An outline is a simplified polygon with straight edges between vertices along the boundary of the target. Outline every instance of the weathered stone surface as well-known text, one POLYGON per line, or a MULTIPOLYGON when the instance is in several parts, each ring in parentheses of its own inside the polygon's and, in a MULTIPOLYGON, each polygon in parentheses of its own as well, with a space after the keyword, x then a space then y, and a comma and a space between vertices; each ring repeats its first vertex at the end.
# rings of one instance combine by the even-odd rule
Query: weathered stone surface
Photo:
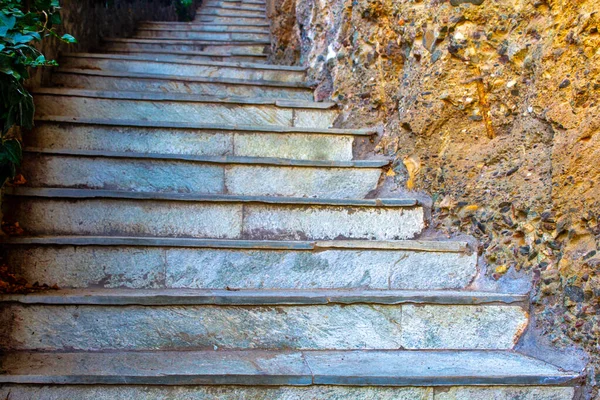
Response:
POLYGON ((205 6, 197 13, 197 17, 206 16, 221 15, 225 15, 245 17, 255 17, 266 18, 266 14, 265 10, 254 10, 242 9, 220 8, 210 8, 205 6))
POLYGON ((435 400, 461 400, 465 399, 474 400, 572 400, 574 396, 574 387, 453 387, 445 390, 437 389, 433 398, 435 400))
POLYGON ((244 399, 261 400, 306 400, 310 399, 333 400, 432 400, 433 392, 431 388, 396 388, 348 387, 336 386, 284 387, 212 386, 180 387, 137 386, 25 386, 7 385, 0 388, 0 397, 6 397, 10 394, 10 400, 63 400, 67 399, 88 400, 173 400, 177 399, 196 400, 240 400, 244 399))
POLYGON ((411 305, 403 306, 402 321, 403 348, 410 349, 512 349, 528 324, 528 313, 519 306, 459 306, 411 305))
POLYGON ((0 383, 82 384, 102 384, 191 385, 240 385, 298 385, 305 386, 311 383, 310 370, 299 352, 236 351, 229 352, 203 351, 84 353, 63 353, 59 355, 39 353, 12 353, 1 358, 4 374, 0 375, 0 383))
MULTIPOLYGON (((265 53, 266 43, 262 44, 239 44, 223 42, 222 44, 209 41, 205 42, 189 43, 179 42, 173 39, 164 41, 160 40, 146 39, 111 39, 107 41, 106 49, 110 52, 135 52, 154 51, 177 52, 207 52, 217 54, 229 54, 233 53, 256 54, 260 55, 265 53)), ((216 17, 220 19, 225 17, 216 17)))
POLYGON ((334 239, 338 238, 390 240, 403 239, 409 239, 422 230, 424 226, 422 208, 418 207, 410 209, 382 209, 370 210, 366 208, 354 208, 344 207, 336 208, 314 207, 309 209, 294 207, 279 210, 271 207, 257 206, 247 210, 244 220, 244 233, 252 237, 259 235, 287 240, 302 240, 306 238, 321 238, 334 239))
POLYGON ((23 173, 27 178, 29 185, 36 187, 59 187, 107 189, 148 192, 219 193, 225 193, 225 171, 222 166, 181 161, 171 161, 92 157, 61 156, 53 155, 39 155, 34 157, 28 157, 23 168, 23 173))
POLYGON ((269 34, 269 30, 268 26, 254 26, 232 25, 219 25, 203 24, 168 22, 145 22, 138 25, 142 29, 179 29, 193 31, 229 32, 258 31, 262 31, 269 34))
POLYGON ((212 124, 297 127, 302 128, 330 128, 337 115, 337 111, 322 103, 311 103, 298 100, 277 100, 277 104, 269 99, 259 98, 254 99, 244 98, 235 99, 206 97, 201 100, 185 93, 171 94, 162 97, 159 93, 119 92, 98 92, 75 89, 45 89, 43 93, 37 93, 36 98, 37 113, 38 117, 64 116, 86 118, 92 115, 96 118, 118 119, 126 115, 128 119, 161 122, 178 122, 212 124), (315 107, 318 109, 309 109, 305 107, 315 107))
POLYGON ((189 129, 109 126, 45 122, 40 124, 24 138, 28 146, 49 149, 101 150, 145 153, 160 153, 168 149, 171 154, 214 155, 228 155, 258 157, 275 157, 304 160, 348 161, 352 159, 352 145, 354 138, 350 135, 312 134, 290 134, 250 132, 244 133, 213 130, 204 131, 189 129))
MULTIPOLYGON (((600 283, 597 275, 599 241, 597 225, 600 206, 600 142, 599 127, 600 101, 598 59, 600 14, 597 0, 559 1, 547 6, 542 2, 524 2, 469 0, 417 2, 407 1, 376 2, 368 0, 294 1, 272 1, 273 63, 301 62, 311 66, 311 78, 320 83, 320 98, 337 98, 346 110, 346 127, 369 121, 385 121, 385 132, 376 151, 396 156, 399 164, 408 156, 422 161, 422 169, 414 181, 415 188, 431 194, 443 193, 434 205, 433 224, 451 233, 471 234, 486 244, 483 256, 491 264, 487 273, 506 285, 518 285, 513 278, 529 276, 538 293, 535 303, 538 328, 558 348, 575 346, 586 350, 591 361, 588 370, 599 371, 598 340, 599 314, 579 311, 595 309, 600 283), (475 224, 461 223, 467 215, 475 224), (522 34, 533 28, 539 35, 522 34), (510 29, 506 29, 506 17, 510 15, 510 29), (539 217, 552 211, 552 218, 539 217)), ((406 185, 406 175, 398 173, 395 185, 406 185)), ((600 397, 598 387, 589 389, 591 398, 600 397)))
POLYGON ((296 82, 305 81, 306 75, 304 71, 279 70, 275 69, 246 68, 232 63, 199 61, 197 56, 195 61, 186 61, 173 55, 148 57, 141 55, 105 55, 83 54, 66 56, 60 66, 67 68, 92 69, 98 69, 139 73, 146 73, 170 75, 216 77, 258 80, 266 80, 296 82))
POLYGON ((232 349, 288 349, 311 350, 338 349, 510 349, 526 325, 525 313, 517 306, 428 305, 420 307, 429 310, 428 314, 416 314, 414 305, 385 305, 363 304, 341 305, 263 306, 164 306, 156 307, 134 306, 49 306, 8 304, 2 308, 4 317, 1 344, 2 348, 13 350, 125 350, 232 349))
POLYGON ((373 168, 303 168, 286 168, 267 166, 234 165, 226 168, 225 175, 225 186, 229 194, 304 197, 349 198, 364 198, 368 193, 376 188, 381 174, 381 169, 373 168))
POLYGON ((317 240, 341 238, 389 240, 411 238, 422 230, 424 226, 422 207, 399 207, 383 208, 375 207, 264 205, 253 203, 209 203, 190 201, 169 201, 114 199, 107 198, 70 200, 46 198, 10 197, 3 203, 12 210, 10 216, 5 214, 6 222, 17 221, 28 233, 36 235, 101 235, 187 237, 282 240, 317 240))
POLYGON ((235 385, 304 386, 313 383, 318 385, 395 386, 447 386, 480 384, 484 382, 491 385, 527 385, 570 384, 577 374, 560 370, 552 365, 511 352, 467 351, 318 351, 293 352, 256 351, 192 351, 84 353, 32 353, 22 352, 3 355, 2 363, 5 374, 0 375, 0 383, 58 384, 175 385, 235 385))
POLYGON ((109 73, 102 76, 98 73, 89 74, 74 70, 61 70, 53 73, 53 83, 59 86, 73 88, 84 88, 98 90, 109 90, 167 92, 175 92, 224 97, 231 96, 260 97, 313 100, 312 90, 308 89, 278 86, 261 85, 261 81, 252 85, 241 82, 221 83, 215 78, 215 82, 203 81, 196 81, 192 79, 171 79, 167 76, 155 74, 148 76, 138 75, 124 76, 129 73, 109 73))
POLYGON ((253 125, 275 125, 292 126, 293 111, 289 109, 282 109, 271 106, 264 106, 248 105, 240 106, 229 104, 208 103, 162 102, 127 100, 120 100, 59 96, 37 95, 36 104, 38 115, 42 117, 55 115, 79 117, 88 117, 92 115, 99 118, 122 118, 125 114, 128 118, 155 121, 177 121, 232 124, 239 123, 253 125))
POLYGON ((66 399, 95 400, 128 400, 132 399, 147 400, 185 399, 192 400, 237 400, 244 399, 267 400, 303 400, 307 399, 338 400, 467 400, 572 400, 574 390, 570 387, 496 387, 491 388, 481 387, 440 389, 434 396, 432 388, 422 388, 348 387, 331 386, 258 388, 233 386, 201 387, 105 386, 71 386, 67 387, 53 386, 25 386, 7 385, 0 388, 0 396, 10 396, 10 400, 62 400, 66 399))
POLYGON ((236 133, 234 137, 235 148, 234 152, 240 156, 265 157, 277 157, 294 159, 313 160, 352 160, 352 145, 354 138, 350 136, 334 135, 304 135, 296 134, 292 135, 270 134, 242 134, 236 133))
POLYGON ((472 351, 344 351, 304 352, 305 359, 313 373, 313 383, 318 384, 368 385, 399 386, 410 385, 435 386, 476 385, 486 384, 491 385, 542 385, 568 383, 577 375, 571 372, 564 372, 552 365, 513 352, 503 351, 472 351))
POLYGON ((11 206, 13 216, 31 234, 84 234, 89 235, 100 234, 156 236, 176 236, 228 238, 241 237, 242 206, 233 204, 222 205, 216 204, 205 204, 201 206, 191 203, 171 202, 98 200, 80 201, 37 199, 22 199, 11 206))
POLYGON ((233 251, 172 249, 166 252, 167 267, 167 287, 196 288, 223 288, 228 286, 235 288, 288 288, 292 289, 361 287, 375 289, 455 289, 464 287, 476 273, 475 257, 461 255, 454 253, 427 253, 363 251, 341 251, 329 250, 316 253, 306 252, 260 251, 233 251))
POLYGON ((457 253, 411 252, 406 251, 328 250, 314 253, 309 251, 178 249, 169 248, 90 246, 54 246, 26 247, 18 246, 8 251, 7 263, 21 276, 32 282, 44 282, 57 285, 62 288, 76 287, 135 288, 189 288, 306 289, 329 288, 402 289, 462 289, 471 281, 477 272, 475 255, 469 256, 457 253))
POLYGON ((8 294, 0 296, 0 302, 6 304, 16 303, 22 305, 96 306, 141 306, 145 307, 176 306, 224 306, 228 307, 313 306, 342 305, 365 305, 363 304, 398 306, 404 304, 467 305, 502 304, 522 304, 526 299, 526 295, 487 292, 443 290, 399 290, 327 289, 294 290, 284 289, 267 290, 261 289, 153 289, 94 289, 62 289, 24 294, 8 294))
POLYGON ((31 282, 42 282, 55 284, 62 288, 75 287, 137 288, 158 288, 164 286, 165 274, 164 251, 160 249, 129 247, 83 247, 66 246, 62 247, 38 247, 22 248, 16 251, 9 251, 7 260, 16 273, 31 282))
POLYGON ((36 156, 31 155, 26 159, 22 171, 28 180, 28 185, 35 187, 52 187, 106 189, 147 192, 214 193, 237 195, 342 198, 364 198, 368 193, 376 188, 381 172, 381 168, 334 168, 326 166, 315 166, 297 167, 281 165, 243 164, 235 164, 236 159, 230 164, 214 164, 209 162, 155 159, 126 158, 120 157, 101 157, 55 154, 40 154, 36 156))
POLYGON ((221 25, 226 24, 234 24, 238 23, 247 24, 254 24, 265 23, 267 19, 259 17, 243 18, 232 16, 230 17, 226 16, 200 16, 198 20, 200 22, 207 22, 221 25))
POLYGON ((122 350, 235 349, 395 349, 401 348, 401 306, 359 305, 248 307, 206 306, 122 307, 66 306, 11 306, 3 307, 2 314, 6 319, 12 314, 12 323, 4 323, 0 343, 2 348, 14 350, 97 350, 118 349, 122 350))
POLYGON ((240 31, 231 33, 225 32, 216 32, 185 29, 173 29, 169 30, 165 29, 146 29, 138 29, 135 37, 143 38, 183 39, 208 40, 230 40, 234 41, 249 40, 269 40, 270 36, 268 32, 262 32, 258 30, 253 31, 249 31, 246 33, 239 33, 240 31))

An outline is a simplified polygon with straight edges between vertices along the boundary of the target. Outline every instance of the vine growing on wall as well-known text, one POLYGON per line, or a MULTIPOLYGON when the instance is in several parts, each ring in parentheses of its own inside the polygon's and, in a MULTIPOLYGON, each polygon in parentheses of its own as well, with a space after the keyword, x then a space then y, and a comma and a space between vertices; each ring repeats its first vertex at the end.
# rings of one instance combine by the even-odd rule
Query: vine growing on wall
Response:
POLYGON ((69 34, 59 35, 55 32, 54 28, 61 23, 60 8, 59 0, 3 0, 0 4, 0 187, 4 185, 8 179, 14 178, 22 157, 21 143, 12 130, 13 127, 32 128, 35 108, 31 94, 24 88, 24 82, 29 76, 29 69, 57 65, 54 60, 47 60, 43 54, 34 46, 46 37, 55 37, 66 43, 75 43, 75 38, 69 34))

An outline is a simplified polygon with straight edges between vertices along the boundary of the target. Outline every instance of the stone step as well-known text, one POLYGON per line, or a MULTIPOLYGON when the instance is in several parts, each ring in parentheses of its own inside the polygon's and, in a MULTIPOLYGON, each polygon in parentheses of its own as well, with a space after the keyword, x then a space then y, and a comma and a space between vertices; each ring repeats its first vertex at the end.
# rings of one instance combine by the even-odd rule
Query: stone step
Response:
POLYGON ((205 16, 236 16, 244 18, 248 18, 252 19, 257 18, 266 18, 266 11, 263 9, 254 10, 256 9, 237 8, 227 7, 219 7, 203 6, 196 15, 205 16))
POLYGON ((129 56, 151 58, 157 61, 166 61, 170 62, 175 60, 178 62, 186 63, 191 61, 206 62, 248 63, 268 65, 268 54, 253 54, 241 52, 222 53, 212 52, 155 51, 136 50, 122 51, 111 50, 106 53, 120 57, 124 57, 129 56))
POLYGON ((73 53, 61 56, 61 67, 71 69, 102 70, 137 73, 156 74, 171 76, 185 76, 255 80, 290 82, 304 82, 306 78, 306 70, 298 67, 273 66, 266 64, 235 62, 222 62, 206 60, 184 60, 175 56, 140 55, 73 53))
POLYGON ((364 147, 368 146, 377 129, 337 129, 291 128, 272 126, 214 125, 177 122, 156 122, 110 119, 112 120, 51 116, 36 119, 36 127, 23 138, 27 146, 57 150, 62 149, 143 153, 162 153, 167 149, 172 154, 208 156, 273 157, 302 160, 349 161, 353 160, 353 144, 364 147))
POLYGON ((92 116, 103 119, 121 119, 124 115, 131 119, 139 119, 147 121, 173 121, 213 124, 232 124, 328 128, 332 126, 338 115, 333 103, 319 103, 300 100, 274 99, 262 98, 200 96, 181 93, 102 91, 54 88, 41 88, 34 91, 37 117, 58 116, 81 118, 92 116))
POLYGON ((477 255, 462 242, 411 241, 379 242, 375 241, 291 242, 279 241, 213 240, 173 238, 57 236, 53 237, 21 237, 5 238, 6 261, 15 273, 31 282, 44 282, 64 288, 82 288, 95 287, 153 289, 159 288, 226 289, 342 289, 347 288, 431 290, 467 288, 477 274, 477 255))
POLYGON ((266 15, 267 11, 265 6, 252 4, 235 3, 231 4, 222 3, 213 1, 205 2, 202 7, 198 9, 198 12, 205 10, 216 9, 220 10, 251 11, 259 11, 263 13, 262 15, 266 15))
POLYGON ((155 39, 119 38, 104 39, 105 47, 108 51, 118 51, 122 52, 137 51, 164 51, 169 52, 173 51, 186 52, 208 52, 218 54, 228 54, 234 52, 243 52, 247 54, 266 54, 266 49, 270 48, 270 42, 257 40, 253 41, 221 41, 213 40, 209 41, 191 40, 178 40, 174 39, 164 40, 155 39))
POLYGON ((268 24, 266 16, 260 17, 242 17, 235 15, 229 14, 225 14, 217 16, 209 15, 203 15, 201 14, 195 17, 194 23, 207 23, 223 25, 229 25, 264 26, 268 26, 268 24))
POLYGON ((225 25, 205 24, 189 22, 143 22, 138 25, 138 29, 178 29, 192 31, 221 32, 235 32, 239 33, 246 32, 258 32, 270 34, 269 24, 262 24, 240 25, 241 24, 225 25))
POLYGON ((135 38, 177 39, 182 40, 200 40, 207 41, 212 40, 235 41, 242 41, 253 40, 270 41, 270 35, 268 32, 254 31, 250 31, 246 32, 242 31, 224 32, 218 32, 202 30, 178 29, 137 29, 135 38))
MULTIPOLYGON (((464 400, 468 399, 521 400, 572 400, 575 395, 575 387, 563 386, 510 386, 509 382, 504 386, 486 386, 480 385, 443 387, 421 386, 390 387, 313 385, 307 386, 280 386, 196 385, 192 386, 146 385, 126 385, 120 384, 95 386, 91 385, 0 385, 0 396, 9 396, 10 400, 50 400, 67 399, 90 400, 106 399, 115 400, 163 400, 167 399, 212 400, 266 399, 271 400, 324 399, 328 400, 343 399, 384 400, 464 400)), ((507 382, 515 375, 503 375, 507 382)), ((428 385, 436 385, 434 381, 428 385)), ((517 378, 523 380, 523 375, 517 378)), ((358 380, 359 376, 353 377, 358 380)))
POLYGON ((266 10, 267 7, 266 2, 259 2, 237 1, 228 1, 208 0, 210 1, 203 2, 201 6, 196 10, 198 11, 206 7, 217 6, 221 7, 234 8, 247 8, 245 7, 256 8, 266 10))
POLYGON ((205 195, 170 193, 147 193, 101 190, 33 188, 7 188, 3 206, 12 211, 4 215, 7 223, 19 222, 22 228, 30 235, 102 235, 207 238, 265 240, 312 240, 343 239, 396 240, 412 238, 424 229, 424 211, 414 199, 381 199, 357 200, 205 195))
POLYGON ((258 97, 307 100, 314 100, 313 90, 305 82, 291 82, 252 80, 229 78, 219 78, 156 74, 150 74, 118 71, 98 70, 70 69, 63 68, 53 71, 52 81, 55 86, 71 88, 107 91, 127 91, 184 93, 208 96, 258 97))
MULTIPOLYGON (((579 377, 577 373, 564 371, 550 364, 517 353, 506 351, 343 351, 268 352, 255 350, 251 351, 147 352, 86 353, 35 353, 23 352, 1 355, 4 374, 0 375, 0 383, 58 385, 47 389, 65 398, 82 398, 75 394, 93 390, 93 385, 111 385, 95 387, 97 393, 108 393, 105 399, 156 399, 160 398, 221 399, 297 399, 314 398, 333 399, 334 393, 341 393, 340 398, 365 398, 360 395, 362 390, 371 395, 368 399, 432 399, 431 386, 444 388, 435 394, 435 400, 482 399, 526 399, 522 397, 508 397, 510 392, 558 394, 566 397, 526 397, 527 400, 561 400, 573 393, 573 387, 556 385, 574 385, 579 377), (483 397, 448 397, 458 392, 463 394, 482 393, 483 397), (492 397, 485 394, 506 393, 507 397, 492 397), (380 388, 391 397, 378 397, 380 388), (191 394, 198 397, 177 396, 172 393, 191 394), (122 390, 136 395, 124 398, 122 390), (347 392, 360 394, 356 397, 345 397, 347 392), (497 385, 493 388, 480 387, 484 385, 497 385), (153 385, 150 389, 139 385, 153 385), (316 397, 302 395, 316 393, 316 397), (112 397, 111 392, 122 397, 112 397)), ((38 392, 33 386, 19 386, 16 393, 38 392)))
POLYGON ((91 151, 62 149, 50 150, 27 148, 28 155, 24 161, 21 171, 28 181, 28 186, 38 187, 82 188, 145 192, 224 194, 250 196, 278 196, 334 198, 364 198, 377 187, 383 167, 389 165, 389 161, 362 161, 346 162, 290 160, 273 158, 186 155, 174 154, 91 151))
POLYGON ((0 348, 7 351, 206 350, 210 349, 329 350, 381 349, 434 350, 449 349, 456 350, 499 350, 512 349, 527 325, 528 316, 524 306, 527 296, 521 295, 460 291, 419 292, 415 291, 315 290, 250 291, 169 289, 157 290, 96 289, 51 291, 40 294, 0 296, 2 323, 0 327, 0 348))
POLYGON ((199 9, 205 6, 212 5, 219 5, 225 7, 260 7, 266 9, 267 5, 265 1, 245 1, 237 0, 231 1, 210 0, 203 2, 199 9))

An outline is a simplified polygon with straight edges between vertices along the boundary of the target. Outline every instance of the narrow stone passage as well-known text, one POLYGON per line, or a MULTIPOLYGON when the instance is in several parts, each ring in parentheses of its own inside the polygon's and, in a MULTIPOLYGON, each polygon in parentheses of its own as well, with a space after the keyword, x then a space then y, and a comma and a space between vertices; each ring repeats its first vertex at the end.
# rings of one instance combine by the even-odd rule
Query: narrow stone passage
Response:
POLYGON ((417 199, 371 199, 388 161, 354 159, 353 144, 367 141, 377 132, 372 128, 333 129, 338 112, 335 103, 315 102, 303 68, 267 64, 270 35, 264 0, 206 0, 192 23, 145 22, 131 39, 107 39, 103 53, 66 54, 53 76, 53 86, 36 91, 37 127, 27 136, 23 169, 28 185, 5 190, 6 222, 21 224, 27 235, 6 239, 7 262, 28 281, 56 283, 62 290, 33 294, 0 296, 0 398, 21 399, 474 399, 572 399, 578 375, 513 351, 528 324, 528 295, 474 291, 469 285, 478 274, 477 256, 466 242, 418 239, 426 226, 426 209, 417 199))

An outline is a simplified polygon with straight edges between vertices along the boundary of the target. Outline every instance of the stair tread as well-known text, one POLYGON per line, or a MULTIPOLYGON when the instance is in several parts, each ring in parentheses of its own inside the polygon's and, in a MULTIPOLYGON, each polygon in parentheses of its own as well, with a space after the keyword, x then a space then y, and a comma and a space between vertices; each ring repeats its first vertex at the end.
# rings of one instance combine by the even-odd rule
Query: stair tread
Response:
POLYGON ((117 55, 122 55, 139 54, 151 56, 156 55, 184 56, 189 57, 219 57, 223 58, 230 57, 247 57, 267 59, 268 55, 266 54, 257 54, 250 52, 245 52, 240 50, 236 51, 234 50, 227 53, 210 51, 197 51, 159 50, 137 49, 128 49, 124 50, 114 49, 104 51, 117 55))
POLYGON ((494 303, 508 304, 525 302, 528 297, 523 294, 501 293, 459 290, 388 290, 338 289, 315 289, 311 290, 299 289, 232 289, 178 289, 71 289, 55 290, 26 294, 0 295, 0 302, 14 302, 24 304, 67 305, 133 305, 156 306, 183 305, 300 305, 353 304, 383 304, 387 305, 412 304, 460 305, 478 305, 494 303))
POLYGON ((65 353, 18 352, 5 354, 1 357, 3 372, 0 376, 0 383, 65 384, 121 384, 184 385, 215 384, 274 385, 312 385, 433 386, 468 385, 573 385, 578 373, 562 370, 550 364, 510 351, 450 351, 446 350, 428 351, 378 350, 322 351, 280 351, 244 350, 240 351, 150 351, 91 353, 87 352, 65 353))
POLYGON ((64 88, 38 88, 33 91, 33 94, 72 97, 81 97, 119 100, 154 101, 188 102, 197 103, 222 103, 246 105, 268 105, 283 108, 311 109, 326 110, 331 109, 337 106, 334 102, 316 102, 298 99, 283 99, 260 97, 211 96, 170 92, 166 93, 158 92, 124 91, 107 91, 64 88))
MULTIPOLYGON (((141 21, 138 23, 143 25, 152 24, 172 25, 189 26, 198 26, 205 25, 208 23, 204 23, 196 21, 189 22, 167 21, 141 21)), ((225 25, 229 26, 233 25, 242 26, 256 26, 269 27, 269 25, 266 21, 265 23, 238 24, 216 23, 208 24, 210 25, 225 25)))
POLYGON ((137 29, 137 32, 144 31, 169 32, 193 32, 206 33, 243 34, 270 34, 269 30, 254 30, 256 31, 248 30, 233 30, 220 32, 218 31, 202 29, 187 29, 175 27, 164 28, 158 27, 141 27, 137 29))
POLYGON ((259 11, 266 12, 266 8, 256 7, 251 7, 249 8, 240 6, 224 5, 214 5, 208 4, 203 6, 199 9, 225 9, 229 10, 250 11, 259 11))
MULTIPOLYGON (((160 63, 167 63, 193 65, 201 65, 217 67, 244 68, 251 69, 284 71, 297 72, 306 72, 306 68, 302 67, 279 66, 279 65, 266 64, 242 62, 205 61, 199 60, 184 60, 173 58, 172 60, 162 59, 157 60, 151 56, 119 54, 99 53, 68 53, 63 55, 64 57, 85 58, 110 59, 124 61, 130 60, 133 61, 144 61, 160 63)), ((186 51, 186 54, 193 54, 186 51)), ((165 54, 174 54, 172 52, 165 54)))
POLYGON ((208 156, 179 154, 157 153, 116 152, 108 151, 86 150, 58 149, 45 149, 28 147, 23 150, 30 153, 65 156, 120 158, 158 160, 185 161, 214 164, 233 164, 256 165, 265 165, 295 167, 345 168, 380 168, 390 164, 390 160, 366 160, 344 161, 325 161, 299 160, 279 158, 253 157, 231 156, 208 156))
POLYGON ((464 253, 469 251, 468 243, 461 241, 409 240, 386 241, 368 240, 303 241, 242 240, 201 239, 191 238, 174 238, 106 236, 36 236, 32 237, 24 236, 7 236, 0 240, 3 244, 26 245, 70 245, 121 246, 125 245, 134 246, 154 246, 200 248, 223 249, 302 250, 328 250, 335 249, 358 250, 416 251, 425 252, 464 253))
POLYGON ((271 41, 265 40, 258 40, 254 39, 242 40, 229 40, 231 39, 224 40, 212 39, 208 40, 194 39, 182 39, 160 38, 105 38, 104 41, 107 42, 136 43, 180 44, 201 45, 201 44, 208 45, 244 45, 248 44, 269 45, 271 41))
POLYGON ((342 135, 365 136, 371 136, 376 134, 378 128, 346 129, 330 128, 326 129, 316 128, 289 127, 281 126, 263 126, 241 125, 211 124, 200 124, 184 122, 168 121, 147 121, 133 120, 103 119, 85 118, 61 116, 45 116, 36 118, 37 123, 49 122, 111 126, 128 127, 177 128, 182 129, 205 130, 215 130, 266 133, 299 134, 321 134, 342 135))
POLYGON ((149 192, 136 192, 109 190, 50 188, 40 188, 10 187, 5 190, 6 195, 16 196, 31 197, 86 199, 100 198, 123 199, 181 201, 227 203, 255 203, 279 205, 307 205, 324 206, 379 207, 415 207, 420 203, 414 199, 337 199, 315 198, 274 197, 260 196, 247 196, 177 193, 149 192))
POLYGON ((371 136, 377 134, 377 128, 347 129, 327 128, 329 129, 276 126, 227 125, 221 124, 200 124, 184 122, 127 120, 86 118, 59 116, 46 116, 42 117, 36 117, 36 122, 51 122, 81 124, 100 125, 126 127, 174 128, 200 130, 215 130, 249 132, 275 133, 290 134, 321 134, 342 135, 365 136, 371 136))
POLYGON ((311 85, 305 82, 293 82, 269 80, 259 80, 228 78, 222 77, 200 76, 171 75, 159 74, 153 74, 133 72, 127 72, 107 70, 82 69, 76 68, 60 68, 55 70, 58 73, 96 76, 111 77, 137 78, 170 81, 198 82, 209 83, 217 83, 241 85, 254 86, 269 86, 285 88, 293 88, 310 89, 311 85))

